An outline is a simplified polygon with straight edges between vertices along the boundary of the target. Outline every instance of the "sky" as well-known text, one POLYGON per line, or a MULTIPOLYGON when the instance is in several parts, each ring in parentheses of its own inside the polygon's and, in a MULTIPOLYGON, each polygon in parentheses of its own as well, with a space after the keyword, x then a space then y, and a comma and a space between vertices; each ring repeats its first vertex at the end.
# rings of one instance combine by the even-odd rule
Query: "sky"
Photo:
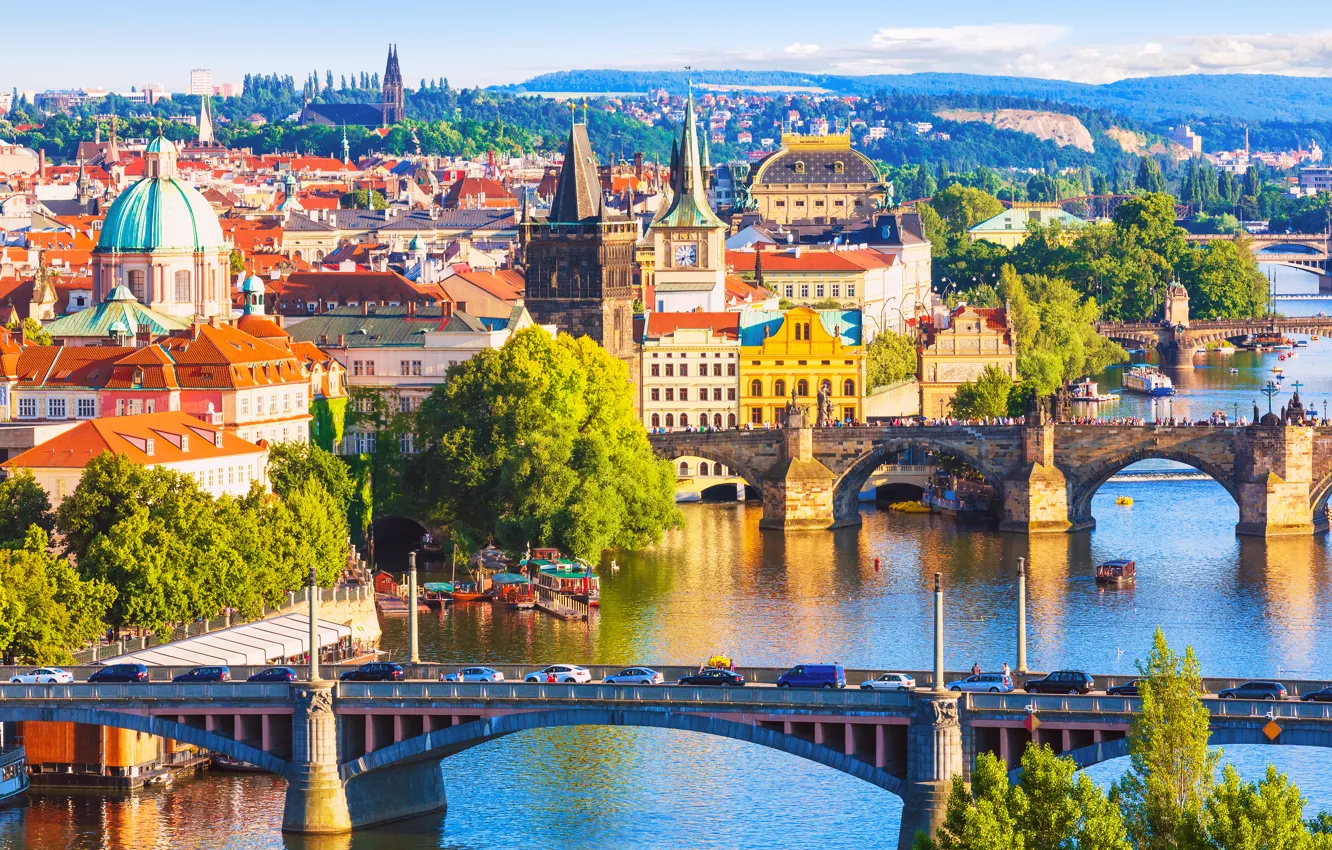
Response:
POLYGON ((1288 0, 1267 5, 1219 0, 1208 3, 1134 0, 1048 4, 1002 4, 955 0, 929 3, 850 0, 746 3, 687 0, 648 4, 511 0, 493 5, 433 0, 396 0, 382 5, 337 1, 154 5, 151 16, 130 3, 109 14, 104 1, 68 0, 57 5, 29 0, 5 0, 5 34, 0 52, 0 89, 34 90, 101 86, 117 91, 156 82, 175 92, 185 90, 190 68, 212 68, 215 82, 240 81, 246 72, 276 72, 302 79, 310 69, 336 75, 383 70, 387 43, 396 42, 408 87, 425 78, 447 77, 454 87, 518 82, 544 72, 584 68, 663 69, 773 69, 856 75, 931 71, 1026 76, 1104 83, 1128 77, 1190 73, 1265 73, 1332 77, 1332 18, 1316 0, 1288 0))

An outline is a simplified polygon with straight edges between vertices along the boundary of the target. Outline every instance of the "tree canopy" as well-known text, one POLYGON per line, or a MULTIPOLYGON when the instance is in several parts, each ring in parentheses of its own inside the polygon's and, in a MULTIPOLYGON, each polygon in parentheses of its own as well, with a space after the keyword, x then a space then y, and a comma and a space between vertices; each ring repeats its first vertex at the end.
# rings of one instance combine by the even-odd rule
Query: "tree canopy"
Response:
POLYGON ((96 638, 104 630, 103 616, 116 595, 115 589, 103 581, 81 579, 66 558, 57 558, 48 551, 49 540, 45 530, 34 524, 19 545, 0 549, 0 656, 18 663, 47 664, 70 663, 70 650, 96 638))
POLYGON ((866 347, 866 364, 867 388, 871 390, 877 387, 893 384, 916 375, 918 366, 916 344, 910 337, 889 331, 881 331, 866 347))

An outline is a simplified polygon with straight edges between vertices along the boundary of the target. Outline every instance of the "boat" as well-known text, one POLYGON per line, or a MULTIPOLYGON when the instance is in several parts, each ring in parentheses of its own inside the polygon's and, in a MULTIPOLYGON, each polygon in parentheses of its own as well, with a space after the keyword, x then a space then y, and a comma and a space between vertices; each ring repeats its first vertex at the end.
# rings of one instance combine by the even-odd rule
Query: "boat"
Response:
POLYGON ((1096 583, 1106 585, 1122 585, 1135 583, 1136 574, 1136 563, 1132 560, 1111 560, 1097 566, 1095 576, 1096 583))
POLYGON ((492 593, 480 582, 453 583, 453 589, 450 593, 450 597, 454 603, 462 603, 478 601, 489 601, 492 597, 492 593))
POLYGON ((1119 401, 1119 396, 1112 394, 1099 392, 1098 384, 1088 377, 1072 385, 1072 401, 1076 403, 1105 403, 1119 401))
MULTIPOLYGON (((1294 343, 1297 348, 1308 347, 1310 341, 1304 340, 1299 340, 1294 343)), ((1313 339, 1317 339, 1317 337, 1313 337, 1313 339)))
POLYGON ((216 771, 234 773, 268 773, 265 769, 244 761, 220 754, 213 754, 210 758, 210 769, 216 771))
POLYGON ((1229 370, 1230 374, 1238 374, 1240 369, 1233 367, 1232 366, 1229 370))
POLYGON ((520 566, 528 577, 536 584, 549 590, 570 596, 593 607, 599 606, 599 576, 595 573, 591 564, 583 560, 564 557, 557 548, 544 547, 531 550, 530 554, 520 562, 520 566))
POLYGON ((1288 342, 1284 342, 1273 346, 1273 350, 1280 352, 1288 352, 1293 350, 1293 346, 1288 342))
POLYGON ((927 514, 932 512, 931 508, 918 501, 903 501, 889 504, 889 510, 898 512, 909 513, 922 513, 927 514))
POLYGON ((21 744, 0 744, 0 807, 21 803, 26 800, 26 793, 29 783, 26 761, 25 747, 21 744))
POLYGON ((1125 389, 1143 393, 1154 396, 1167 396, 1174 395, 1175 391, 1171 379, 1152 367, 1143 365, 1131 367, 1123 376, 1123 385, 1125 389))
POLYGON ((502 605, 512 610, 529 610, 535 607, 535 595, 531 586, 531 581, 524 575, 514 573, 505 572, 496 574, 491 578, 492 598, 493 604, 502 605))
POLYGON ((1134 503, 1133 497, 1121 495, 1122 496, 1117 497, 1115 503, 1118 506, 1132 506, 1134 503))
POLYGON ((453 584, 449 582, 427 582, 422 585, 421 601, 430 608, 440 608, 452 601, 452 594, 454 590, 453 584))

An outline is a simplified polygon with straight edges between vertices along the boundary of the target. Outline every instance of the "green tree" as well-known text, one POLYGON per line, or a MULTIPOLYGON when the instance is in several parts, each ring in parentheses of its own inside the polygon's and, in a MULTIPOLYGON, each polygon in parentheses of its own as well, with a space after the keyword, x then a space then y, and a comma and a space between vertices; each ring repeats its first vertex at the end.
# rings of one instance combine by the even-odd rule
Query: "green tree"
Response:
POLYGON ((577 556, 596 557, 609 546, 639 546, 659 538, 664 530, 680 522, 673 496, 674 472, 671 464, 654 458, 641 423, 633 414, 627 370, 589 338, 553 337, 536 327, 517 332, 501 349, 485 351, 449 370, 447 382, 433 390, 416 415, 417 432, 424 449, 407 471, 407 489, 421 495, 423 512, 471 543, 480 543, 493 533, 504 546, 520 549, 528 543, 555 545, 577 556))
POLYGON ((310 443, 282 442, 271 447, 269 454, 269 478, 274 492, 285 500, 303 485, 312 481, 320 484, 341 508, 344 515, 353 498, 355 485, 345 463, 329 451, 310 443))
POLYGON ((0 549, 0 654, 12 663, 57 664, 71 662, 70 650, 90 642, 102 632, 104 613, 115 596, 115 590, 103 582, 81 580, 67 559, 54 557, 48 550, 49 540, 44 530, 34 524, 19 548, 0 549))
POLYGON ((230 276, 234 277, 246 271, 247 268, 243 252, 238 249, 233 249, 230 254, 229 261, 230 276))
POLYGON ((981 753, 977 758, 970 790, 960 774, 955 775, 949 794, 944 821, 933 840, 920 831, 914 838, 913 850, 1024 850, 1025 845, 1015 816, 1012 811, 1013 803, 1005 765, 992 753, 981 753))
POLYGON ((1263 780, 1256 785, 1243 782, 1234 766, 1227 764, 1221 782, 1216 785, 1204 806, 1204 826, 1208 849, 1221 850, 1321 850, 1332 845, 1332 836, 1313 832, 1302 816, 1306 802, 1297 786, 1289 784, 1286 776, 1269 764, 1263 780))
POLYGON ((1149 193, 1168 193, 1168 186, 1158 161, 1151 157, 1143 157, 1140 161, 1135 181, 1137 188, 1149 193))
POLYGON ((956 234, 962 234, 978 223, 993 217, 1003 212, 1004 206, 997 198, 981 190, 955 183, 935 193, 931 199, 930 204, 939 214, 950 230, 956 234))
POLYGON ((1202 319, 1246 318, 1264 314, 1267 305, 1268 281, 1259 270, 1246 242, 1219 240, 1185 251, 1178 265, 1179 279, 1188 291, 1190 298, 1189 311, 1191 316, 1202 319))
POLYGON ((30 470, 19 470, 0 483, 0 547, 15 547, 22 546, 30 527, 37 526, 48 534, 54 529, 54 517, 51 512, 49 499, 45 490, 37 483, 30 470))
POLYGON ((1185 231, 1176 224, 1174 196, 1159 191, 1127 200, 1116 209, 1113 219, 1116 226, 1125 231, 1135 231, 1142 244, 1162 257, 1170 264, 1176 263, 1187 247, 1185 231))
POLYGON ((1114 787, 1113 796, 1120 805, 1132 844, 1138 850, 1171 850, 1201 846, 1203 805, 1212 790, 1216 768, 1222 754, 1208 750, 1210 713, 1200 700, 1203 691, 1199 663, 1190 646, 1181 657, 1168 646, 1161 628, 1157 628, 1147 661, 1137 664, 1140 675, 1141 711, 1132 718, 1128 740, 1130 768, 1114 787))
MULTIPOLYGON (((53 339, 49 332, 35 319, 31 317, 24 317, 21 324, 25 342, 32 345, 48 346, 53 344, 53 339)), ((9 331, 16 334, 20 328, 20 321, 16 317, 6 326, 9 331)))
POLYGON ((957 389, 951 402, 950 409, 952 416, 965 419, 976 419, 1007 416, 1009 408, 1009 395, 1013 388, 1013 379, 995 365, 989 364, 975 381, 963 382, 957 389))
POLYGON ((1026 187, 1029 200, 1036 202, 1048 203, 1057 201, 1059 196, 1059 186, 1055 179, 1048 175, 1041 173, 1033 175, 1028 181, 1026 187))
POLYGON ((869 390, 882 386, 893 384, 916 375, 918 366, 916 344, 910 337, 885 330, 881 332, 866 347, 866 376, 869 390))

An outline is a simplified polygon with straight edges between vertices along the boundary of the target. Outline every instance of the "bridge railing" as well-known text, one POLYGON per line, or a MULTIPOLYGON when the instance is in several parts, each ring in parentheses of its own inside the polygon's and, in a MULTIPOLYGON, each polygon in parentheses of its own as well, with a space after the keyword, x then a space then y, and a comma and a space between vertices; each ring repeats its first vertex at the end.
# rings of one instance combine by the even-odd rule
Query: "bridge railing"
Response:
POLYGON ((11 701, 88 700, 102 701, 145 700, 271 700, 284 701, 290 699, 290 686, 284 683, 255 683, 239 682, 217 683, 149 683, 124 684, 102 683, 38 684, 0 684, 0 704, 11 701))
MULTIPOLYGON (((1023 693, 1005 694, 968 694, 969 706, 972 710, 983 711, 989 710, 1023 712, 1033 708, 1037 711, 1104 714, 1130 714, 1140 710, 1141 699, 1131 697, 1034 695, 1023 693)), ((1233 718, 1264 718, 1269 717, 1303 719, 1332 719, 1332 704, 1324 703, 1302 702, 1295 700, 1273 701, 1220 699, 1215 697, 1204 697, 1203 702, 1213 716, 1233 718)))
POLYGON ((409 682, 381 683, 343 682, 338 685, 339 699, 470 699, 485 700, 654 703, 725 703, 752 706, 783 706, 852 707, 886 709, 907 707, 909 698, 905 693, 851 689, 841 690, 662 685, 655 686, 590 684, 409 682))

